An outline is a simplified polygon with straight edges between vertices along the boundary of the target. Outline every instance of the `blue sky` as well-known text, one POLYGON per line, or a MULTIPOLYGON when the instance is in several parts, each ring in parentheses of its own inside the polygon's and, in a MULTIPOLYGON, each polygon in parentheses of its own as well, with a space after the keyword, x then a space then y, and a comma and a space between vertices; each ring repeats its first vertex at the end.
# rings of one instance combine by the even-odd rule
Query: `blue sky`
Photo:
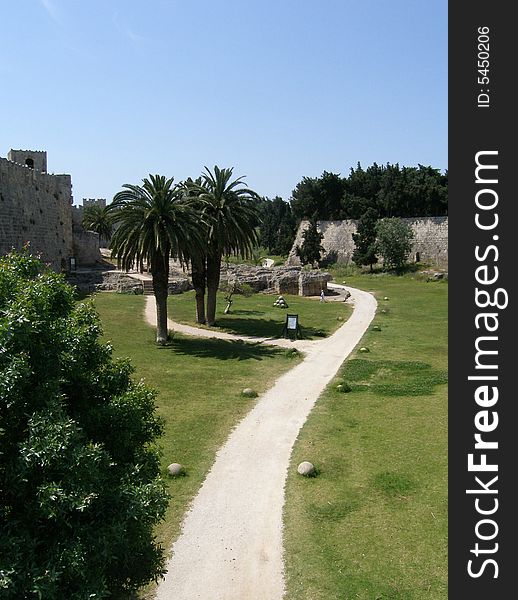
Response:
POLYGON ((447 2, 419 0, 211 0, 0 0, 0 156, 6 157, 9 148, 47 150, 49 172, 71 173, 76 205, 84 197, 112 197, 124 183, 139 183, 150 172, 174 177, 177 181, 200 174, 204 166, 234 167, 234 175, 246 175, 246 183, 262 195, 288 197, 303 176, 318 176, 325 170, 347 175, 352 166, 389 163, 411 166, 421 164, 447 169, 447 2))

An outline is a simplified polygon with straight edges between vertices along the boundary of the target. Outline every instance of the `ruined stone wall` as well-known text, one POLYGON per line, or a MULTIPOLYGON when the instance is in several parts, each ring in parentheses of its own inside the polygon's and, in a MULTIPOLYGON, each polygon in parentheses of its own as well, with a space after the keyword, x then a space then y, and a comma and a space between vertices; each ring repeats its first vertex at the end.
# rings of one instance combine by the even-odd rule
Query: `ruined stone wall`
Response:
POLYGON ((286 294, 306 296, 319 295, 322 289, 327 291, 327 282, 331 280, 331 275, 325 271, 307 270, 303 269, 299 266, 287 266, 266 268, 246 265, 230 265, 221 273, 221 286, 247 283, 255 292, 266 292, 280 294, 286 294))
POLYGON ((13 248, 20 249, 26 241, 30 241, 32 253, 41 252, 43 260, 49 262, 55 270, 60 270, 63 264, 67 264, 73 252, 71 204, 72 198, 72 187, 70 175, 52 175, 0 158, 0 255, 7 253, 13 248))
POLYGON ((84 266, 93 265, 100 260, 99 240, 99 236, 97 233, 89 231, 85 231, 81 225, 77 225, 74 223, 72 228, 73 238, 73 256, 75 256, 78 265, 84 266))
MULTIPOLYGON (((414 261, 418 257, 421 262, 426 262, 436 266, 447 267, 448 263, 448 217, 417 217, 401 219, 410 225, 414 233, 414 239, 409 260, 414 261)), ((327 257, 333 256, 338 264, 348 264, 352 259, 352 255, 355 246, 351 235, 356 232, 357 221, 353 220, 343 221, 318 221, 318 228, 324 235, 322 242, 327 257)), ((309 225, 309 221, 302 221, 297 232, 295 240, 287 261, 287 265, 300 265, 300 261, 295 252, 296 247, 301 245, 303 241, 302 234, 309 225)))

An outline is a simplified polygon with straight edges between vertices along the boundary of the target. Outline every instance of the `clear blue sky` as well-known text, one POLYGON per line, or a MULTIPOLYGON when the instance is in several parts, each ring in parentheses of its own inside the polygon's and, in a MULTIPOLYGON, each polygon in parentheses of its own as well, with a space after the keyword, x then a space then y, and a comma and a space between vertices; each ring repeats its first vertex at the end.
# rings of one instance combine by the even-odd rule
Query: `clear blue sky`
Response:
POLYGON ((234 167, 234 175, 246 175, 246 183, 262 195, 288 197, 303 176, 319 176, 325 170, 347 175, 352 166, 389 163, 411 166, 421 164, 447 169, 447 1, 409 0, 83 0, 0 0, 0 156, 6 157, 9 148, 47 150, 49 172, 72 174, 75 204, 83 197, 106 197, 109 201, 124 183, 139 183, 150 172, 174 177, 177 181, 200 174, 204 166, 234 167))

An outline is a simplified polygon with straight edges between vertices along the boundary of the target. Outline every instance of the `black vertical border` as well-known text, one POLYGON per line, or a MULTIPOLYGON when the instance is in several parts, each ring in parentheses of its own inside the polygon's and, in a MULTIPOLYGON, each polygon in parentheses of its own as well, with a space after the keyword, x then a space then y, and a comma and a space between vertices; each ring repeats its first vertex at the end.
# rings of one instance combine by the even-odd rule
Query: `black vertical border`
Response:
POLYGON ((496 600, 517 597, 518 560, 516 516, 518 501, 514 485, 518 478, 518 394, 514 376, 518 371, 518 329, 516 321, 516 279, 518 275, 518 216, 514 222, 518 200, 515 182, 518 169, 514 139, 517 135, 518 107, 511 88, 515 74, 518 70, 517 25, 510 13, 514 3, 495 0, 490 2, 450 0, 449 7, 449 285, 449 572, 449 599, 496 600), (499 279, 496 285, 509 291, 509 306, 499 312, 498 347, 499 401, 494 409, 498 412, 499 426, 490 439, 498 441, 498 450, 488 451, 488 459, 498 461, 498 493, 499 509, 492 517, 498 524, 499 533, 493 541, 476 540, 475 526, 484 516, 477 514, 474 504, 475 496, 466 494, 466 490, 474 488, 474 475, 487 480, 488 474, 468 473, 467 455, 474 452, 475 414, 479 409, 474 400, 475 384, 466 378, 474 374, 475 338, 480 334, 475 327, 475 314, 484 311, 475 307, 475 270, 481 263, 476 261, 474 251, 476 245, 486 247, 492 243, 498 244, 499 260, 492 263, 493 253, 487 263, 499 267, 499 279), (475 184, 475 153, 486 150, 498 150, 498 185, 492 187, 498 192, 499 227, 490 232, 482 232, 475 227, 475 194, 480 187, 475 184), (480 85, 478 81, 478 27, 489 27, 490 46, 489 85, 480 85), (479 578, 471 578, 466 566, 470 558, 476 560, 474 571, 479 571, 485 557, 498 562, 498 578, 493 567, 488 564, 479 578), (498 542, 498 552, 477 557, 470 552, 478 541, 481 548, 491 548, 498 542), (477 108, 477 95, 485 88, 489 88, 490 104, 488 108, 477 108))

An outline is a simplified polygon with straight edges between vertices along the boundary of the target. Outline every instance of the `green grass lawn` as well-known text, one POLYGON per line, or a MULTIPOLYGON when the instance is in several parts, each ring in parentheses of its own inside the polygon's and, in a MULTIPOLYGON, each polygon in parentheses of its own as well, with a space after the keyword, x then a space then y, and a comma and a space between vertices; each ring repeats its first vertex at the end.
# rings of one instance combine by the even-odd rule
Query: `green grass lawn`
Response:
POLYGON ((288 480, 285 513, 285 548, 288 600, 431 600, 447 598, 447 342, 447 284, 440 282, 426 283, 411 276, 364 275, 347 278, 346 284, 374 292, 378 300, 378 311, 373 324, 381 330, 370 329, 360 343, 371 351, 353 354, 321 397, 301 432, 294 449, 288 480), (313 462, 318 470, 318 477, 303 478, 296 474, 296 465, 304 459, 313 462), (335 388, 341 380, 349 384, 352 392, 342 393, 335 388))
MULTIPOLYGON (((278 295, 254 294, 248 297, 237 295, 232 296, 234 300, 230 314, 224 315, 226 304, 223 293, 218 293, 216 324, 219 329, 233 333, 263 337, 280 337, 285 323, 286 313, 298 314, 304 339, 317 339, 333 333, 350 316, 352 309, 347 303, 328 301, 320 304, 319 298, 306 298, 298 296, 283 295, 289 307, 287 310, 272 306, 278 295)), ((194 291, 168 297, 169 318, 181 323, 195 325, 195 310, 194 291)))
POLYGON ((282 349, 257 345, 211 339, 199 339, 176 335, 171 346, 160 348, 154 344, 154 329, 145 324, 143 317, 144 297, 109 293, 95 295, 95 306, 101 317, 106 339, 111 341, 116 356, 129 357, 136 368, 135 378, 144 378, 148 385, 158 390, 157 404, 159 414, 165 418, 165 434, 161 440, 163 451, 162 469, 171 497, 166 519, 157 532, 160 541, 168 548, 179 532, 181 519, 190 501, 198 490, 212 464, 217 450, 223 443, 232 429, 254 404, 255 400, 241 396, 242 389, 249 387, 260 393, 266 390, 278 376, 299 362, 299 358, 282 349), (186 467, 186 475, 175 479, 168 476, 166 466, 177 461, 186 467))

